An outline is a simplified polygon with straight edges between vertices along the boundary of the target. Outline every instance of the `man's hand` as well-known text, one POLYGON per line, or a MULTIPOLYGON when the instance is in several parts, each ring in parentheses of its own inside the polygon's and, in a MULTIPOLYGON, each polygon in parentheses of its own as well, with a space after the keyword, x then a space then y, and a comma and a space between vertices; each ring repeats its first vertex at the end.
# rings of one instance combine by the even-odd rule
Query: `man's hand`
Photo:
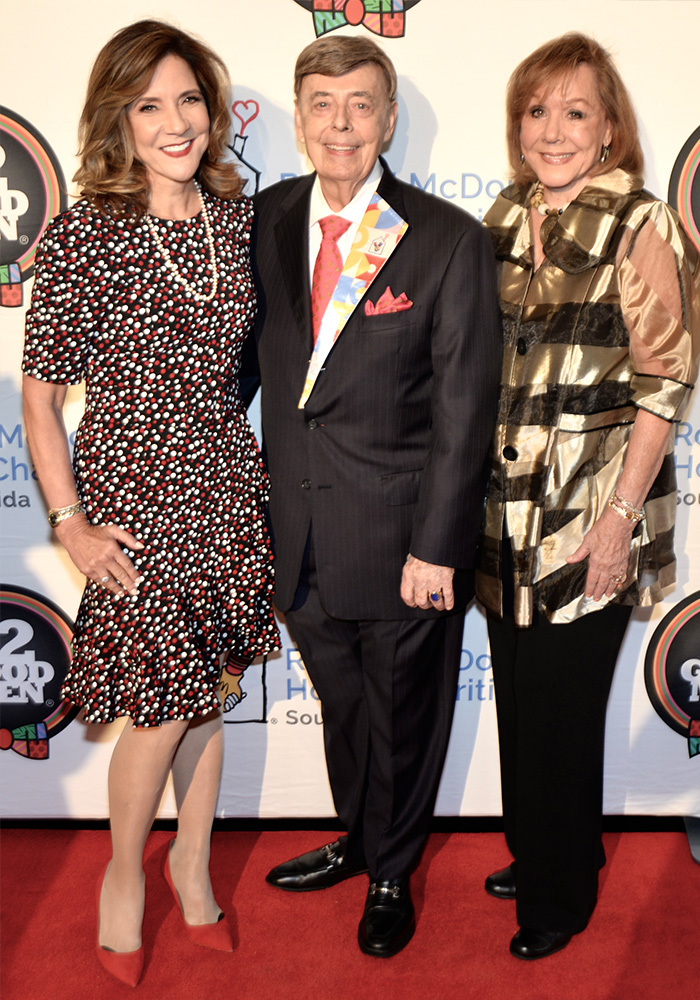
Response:
POLYGON ((403 600, 409 607, 432 608, 439 610, 451 610, 454 605, 453 579, 454 568, 427 563, 409 554, 403 569, 400 593, 403 600))

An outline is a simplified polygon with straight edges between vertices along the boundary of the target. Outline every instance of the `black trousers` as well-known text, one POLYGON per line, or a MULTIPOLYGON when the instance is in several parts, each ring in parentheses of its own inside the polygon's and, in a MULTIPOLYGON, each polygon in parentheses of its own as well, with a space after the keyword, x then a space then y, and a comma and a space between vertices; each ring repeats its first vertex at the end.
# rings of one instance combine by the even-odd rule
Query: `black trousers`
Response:
POLYGON ((615 666, 632 608, 610 605, 570 623, 554 625, 538 614, 531 628, 516 628, 512 617, 488 619, 498 722, 504 820, 507 844, 516 861, 517 923, 534 929, 577 933, 585 928, 597 901, 598 871, 604 862, 601 836, 605 723, 607 703, 615 666))
POLYGON ((322 705, 326 759, 335 808, 348 833, 345 853, 352 861, 366 860, 373 880, 388 880, 406 875, 417 864, 428 833, 450 733, 456 696, 464 617, 462 613, 435 618, 398 621, 353 621, 334 619, 326 613, 319 599, 313 548, 309 547, 295 604, 285 617, 322 705))

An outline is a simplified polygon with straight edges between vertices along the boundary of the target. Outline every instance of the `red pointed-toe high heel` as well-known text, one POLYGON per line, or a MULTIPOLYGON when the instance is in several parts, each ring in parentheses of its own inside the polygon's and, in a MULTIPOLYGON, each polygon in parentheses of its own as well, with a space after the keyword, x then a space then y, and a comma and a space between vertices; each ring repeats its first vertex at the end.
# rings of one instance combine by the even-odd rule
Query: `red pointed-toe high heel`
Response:
POLYGON ((193 925, 185 920, 181 899, 172 879, 169 862, 170 849, 175 841, 171 841, 166 854, 164 869, 164 876, 179 907, 186 932, 189 937, 195 944, 221 951, 230 952, 234 950, 231 928, 225 915, 222 911, 217 921, 212 923, 193 925))
POLYGON ((114 952, 98 944, 96 948, 97 956, 102 965, 110 974, 130 987, 137 987, 142 974, 144 962, 144 950, 143 945, 137 950, 130 952, 114 952))
POLYGON ((137 987, 142 974, 144 962, 144 950, 143 943, 139 949, 128 952, 116 952, 99 944, 100 908, 101 892, 108 865, 97 885, 98 942, 96 948, 97 958, 106 970, 113 976, 127 985, 133 987, 137 987))

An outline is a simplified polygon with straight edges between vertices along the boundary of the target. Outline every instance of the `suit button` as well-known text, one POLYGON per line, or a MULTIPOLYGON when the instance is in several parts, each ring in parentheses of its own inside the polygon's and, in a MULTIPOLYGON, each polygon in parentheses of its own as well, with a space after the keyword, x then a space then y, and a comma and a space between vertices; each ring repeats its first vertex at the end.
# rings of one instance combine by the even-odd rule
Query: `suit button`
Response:
POLYGON ((317 419, 313 418, 308 421, 307 426, 310 430, 316 429, 319 425, 317 419))
POLYGON ((515 461, 518 457, 518 452, 512 445, 508 445, 504 447, 502 454, 504 458, 509 461, 515 461))
POLYGON ((527 351, 527 344, 524 338, 520 337, 517 342, 517 353, 520 355, 524 355, 527 351))
POLYGON ((307 479, 303 480, 301 485, 303 489, 307 490, 311 488, 311 481, 312 480, 307 479))

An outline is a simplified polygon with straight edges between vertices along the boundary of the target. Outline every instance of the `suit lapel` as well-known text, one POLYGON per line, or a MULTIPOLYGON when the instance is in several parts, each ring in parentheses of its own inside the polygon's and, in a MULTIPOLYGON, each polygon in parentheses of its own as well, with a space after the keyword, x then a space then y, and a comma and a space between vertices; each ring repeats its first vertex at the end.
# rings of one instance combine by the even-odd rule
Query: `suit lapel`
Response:
POLYGON ((379 159, 384 171, 378 187, 378 192, 400 216, 408 222, 410 232, 410 222, 404 202, 401 186, 392 172, 383 157, 379 157, 379 159))
MULTIPOLYGON (((342 336, 346 325, 360 306, 365 294, 396 249, 408 229, 408 223, 397 209, 388 201, 381 184, 369 202, 331 299, 331 309, 326 313, 310 359, 304 386, 298 405, 302 409, 313 390, 318 375, 337 342, 342 336)), ((391 179, 384 189, 403 210, 403 200, 400 187, 390 174, 387 164, 382 160, 384 171, 382 182, 388 173, 391 179)))
POLYGON ((315 173, 303 178, 295 188, 288 201, 281 209, 281 216, 274 228, 281 271, 286 285, 293 315, 306 349, 310 349, 312 334, 310 302, 310 281, 308 259, 308 216, 311 190, 315 177, 315 173))
MULTIPOLYGON (((278 220, 273 227, 281 274, 286 286, 292 313, 305 350, 313 350, 310 299, 310 282, 308 252, 308 220, 311 191, 316 175, 312 173, 302 178, 294 185, 287 198, 280 207, 278 220)), ((380 158, 384 172, 377 191, 380 196, 400 218, 408 223, 401 188, 384 160, 380 158)), ((315 377, 314 373, 309 384, 308 380, 299 405, 302 407, 311 390, 315 377)), ((359 304, 378 273, 378 268, 367 282, 357 302, 359 304)), ((392 251, 386 254, 383 263, 387 261, 398 245, 396 242, 392 251)), ((382 225, 381 220, 377 220, 374 225, 381 233, 382 225)), ((403 238, 410 230, 409 224, 403 238)))
POLYGON ((324 315, 308 368, 303 391, 298 406, 302 409, 312 391, 316 380, 335 344, 342 336, 346 324, 359 307, 366 292, 393 253, 407 228, 407 223, 375 192, 368 206, 331 298, 329 308, 324 315))
POLYGON ((334 340, 338 338, 352 317, 362 305, 366 293, 407 234, 410 230, 400 184, 395 179, 384 159, 380 157, 384 172, 376 192, 366 211, 332 299, 339 300, 338 310, 341 320, 334 340), (382 200, 375 204, 377 196, 382 200))

